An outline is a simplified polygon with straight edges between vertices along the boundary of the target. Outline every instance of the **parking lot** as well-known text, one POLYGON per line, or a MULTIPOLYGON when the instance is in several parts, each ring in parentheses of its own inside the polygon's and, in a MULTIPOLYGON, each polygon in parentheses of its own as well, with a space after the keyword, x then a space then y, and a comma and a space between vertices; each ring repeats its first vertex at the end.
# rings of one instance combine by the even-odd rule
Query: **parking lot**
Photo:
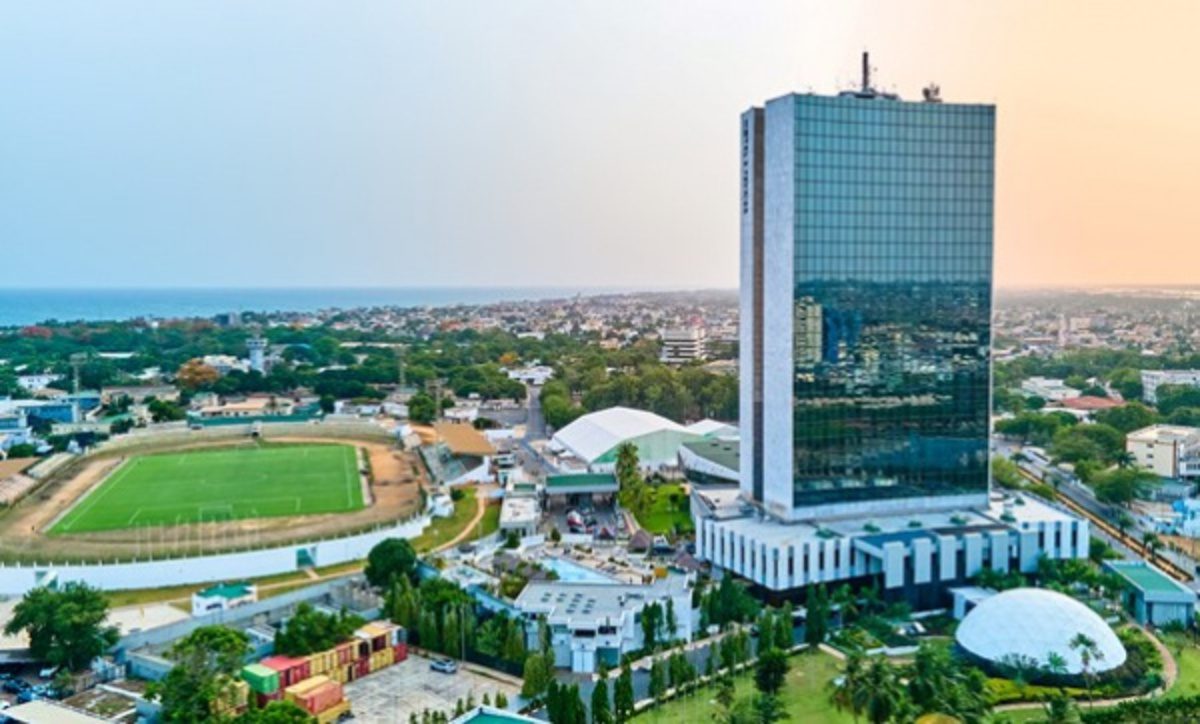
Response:
POLYGON ((511 703, 520 688, 510 683, 476 673, 461 666, 455 675, 430 670, 430 659, 416 655, 411 655, 406 661, 345 685, 346 698, 350 701, 356 722, 367 724, 408 724, 411 713, 419 716, 424 709, 444 711, 452 716, 458 699, 466 700, 470 694, 478 705, 486 692, 493 702, 497 692, 503 691, 511 703))

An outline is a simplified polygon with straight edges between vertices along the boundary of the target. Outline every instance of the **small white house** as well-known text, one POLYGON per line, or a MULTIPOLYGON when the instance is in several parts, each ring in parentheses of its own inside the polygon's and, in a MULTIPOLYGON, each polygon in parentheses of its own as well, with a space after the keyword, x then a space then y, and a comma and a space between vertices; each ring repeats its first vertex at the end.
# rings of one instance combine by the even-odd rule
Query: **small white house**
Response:
POLYGON ((224 611, 257 601, 257 586, 248 582, 222 583, 194 593, 192 597, 192 616, 198 616, 218 611, 224 611))

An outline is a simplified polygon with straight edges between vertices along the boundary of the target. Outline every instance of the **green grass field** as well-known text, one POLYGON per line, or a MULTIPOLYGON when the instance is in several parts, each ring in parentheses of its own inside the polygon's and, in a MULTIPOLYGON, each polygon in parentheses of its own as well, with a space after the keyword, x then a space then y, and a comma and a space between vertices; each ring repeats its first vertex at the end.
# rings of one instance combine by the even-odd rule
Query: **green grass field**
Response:
POLYGON ((121 465, 106 481, 75 505, 51 530, 52 534, 80 533, 142 527, 240 519, 354 511, 364 507, 355 450, 351 445, 279 445, 134 456, 121 465))
MULTIPOLYGON (((851 724, 854 720, 851 714, 838 712, 829 701, 828 691, 829 683, 839 674, 839 661, 824 653, 794 655, 790 659, 786 682, 780 693, 789 716, 788 724, 851 724)), ((632 724, 693 724, 710 721, 713 710, 713 700, 717 691, 711 686, 702 688, 695 693, 666 703, 637 715, 632 724)), ((748 700, 754 693, 753 676, 744 672, 735 678, 736 697, 740 701, 748 700)))

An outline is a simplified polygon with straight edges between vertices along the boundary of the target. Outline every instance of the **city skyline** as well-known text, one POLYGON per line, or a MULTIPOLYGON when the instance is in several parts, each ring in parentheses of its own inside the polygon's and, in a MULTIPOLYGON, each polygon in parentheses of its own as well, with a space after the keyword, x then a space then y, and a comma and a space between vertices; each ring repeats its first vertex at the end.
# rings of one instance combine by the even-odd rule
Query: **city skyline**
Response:
POLYGON ((283 6, 171 6, 126 1, 56 13, 35 6, 0 9, 0 77, 17 112, 0 117, 6 164, 0 172, 8 270, 55 260, 55 279, 44 283, 0 273, 4 286, 229 287, 529 286, 539 283, 646 288, 734 288, 737 283, 737 196, 731 116, 751 102, 796 90, 829 93, 854 84, 860 50, 870 49, 880 85, 915 100, 926 83, 939 83, 947 101, 997 103, 1005 109, 997 121, 996 279, 998 288, 1186 283, 1190 258, 1190 224, 1183 196, 1196 180, 1190 131, 1200 107, 1183 92, 1188 32, 1200 9, 1181 3, 1134 11, 1115 3, 1020 3, 975 7, 928 1, 893 6, 762 3, 733 15, 722 5, 566 6, 530 2, 436 6, 365 5, 352 14, 316 5, 283 6), (97 274, 93 252, 113 263, 97 274), (685 124, 666 109, 686 109, 685 124))

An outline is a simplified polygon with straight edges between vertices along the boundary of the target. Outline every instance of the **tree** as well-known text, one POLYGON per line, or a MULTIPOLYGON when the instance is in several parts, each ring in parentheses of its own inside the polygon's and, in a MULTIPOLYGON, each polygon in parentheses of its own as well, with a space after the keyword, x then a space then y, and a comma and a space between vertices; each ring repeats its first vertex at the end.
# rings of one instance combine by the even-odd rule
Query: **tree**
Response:
POLYGON ((735 720, 734 707, 736 700, 736 692, 733 677, 729 675, 719 677, 717 684, 717 690, 715 698, 716 707, 711 715, 715 724, 734 724, 735 720))
POLYGON ((246 634, 223 626, 206 626, 198 628, 172 646, 166 657, 176 664, 162 681, 152 686, 151 692, 159 696, 163 709, 163 721, 169 724, 190 724, 217 720, 212 704, 232 695, 234 682, 249 649, 246 634))
POLYGON ((408 412, 408 418, 413 422, 420 424, 427 425, 433 422, 438 415, 437 405, 433 397, 424 392, 418 392, 410 398, 407 404, 408 412))
POLYGON ((216 369, 206 364, 198 357, 187 361, 179 368, 176 374, 176 381, 183 388, 193 391, 212 386, 220 379, 220 374, 216 369))
POLYGON ((893 719, 899 708, 904 695, 894 671, 883 657, 876 657, 866 668, 863 677, 865 691, 863 713, 872 724, 885 724, 893 719))
POLYGON ((12 617, 4 628, 9 636, 24 630, 30 639, 30 652, 36 659, 74 671, 85 669, 93 659, 107 651, 119 638, 117 630, 105 624, 108 612, 108 602, 99 591, 83 583, 71 581, 58 590, 42 587, 31 589, 14 608, 12 617))
POLYGON ((787 675, 789 665, 787 655, 778 648, 772 648, 760 653, 755 668, 755 684, 758 691, 765 695, 776 696, 782 687, 787 675))
POLYGON ((771 724, 788 718, 787 712, 778 696, 765 694, 761 694, 754 699, 754 721, 758 724, 771 724))
POLYGON ((1164 545, 1159 536, 1153 532, 1148 531, 1143 533, 1142 540, 1143 545, 1150 553, 1150 562, 1155 563, 1158 552, 1164 545))
POLYGON ((836 709, 841 712, 850 712, 855 721, 866 708, 865 658, 859 650, 852 650, 846 657, 841 676, 831 682, 830 699, 836 709))
POLYGON ((495 707, 501 709, 507 709, 508 705, 507 695, 502 691, 498 691, 496 695, 495 702, 495 707))
POLYGON ((1148 495, 1152 487, 1157 484, 1158 480, 1157 476, 1150 472, 1136 469, 1118 469, 1102 474, 1092 484, 1097 500, 1108 504, 1126 506, 1134 500, 1148 495))
POLYGON ((1080 713, 1071 698, 1063 692, 1059 691, 1051 695, 1044 707, 1044 712, 1047 724, 1080 724, 1081 720, 1080 713))
POLYGON ((661 700, 667 689, 666 673, 664 664, 660 658, 656 657, 652 660, 649 678, 649 693, 652 699, 656 701, 661 700))
POLYGON ((641 614, 641 624, 643 635, 643 644, 646 649, 650 650, 654 650, 657 643, 657 635, 660 628, 663 613, 661 605, 656 602, 653 602, 643 607, 641 614))
POLYGON ((524 664, 522 695, 529 700, 544 694, 553 678, 553 660, 540 653, 536 653, 527 657, 524 664))
POLYGON ((602 675, 596 683, 593 689, 591 697, 591 708, 592 724, 612 724, 613 719, 609 699, 607 681, 607 677, 602 675))
POLYGON ((1095 662, 1102 661, 1104 656, 1095 640, 1080 631, 1069 642, 1069 647, 1073 650, 1078 650, 1080 655, 1083 676, 1087 689, 1089 702, 1092 698, 1092 688, 1094 676, 1091 665, 1095 662))
POLYGON ((633 717, 635 703, 632 674, 627 661, 622 669, 615 686, 613 707, 615 720, 618 724, 622 724, 633 717))
POLYGON ((805 642, 810 646, 809 651, 816 651, 818 646, 823 643, 828 632, 830 608, 828 595, 824 586, 810 584, 806 593, 806 608, 807 614, 805 624, 805 642))
POLYGON ((417 555, 410 542, 402 538, 389 538, 373 546, 368 555, 364 572, 367 579, 375 588, 388 589, 397 578, 403 576, 415 581, 417 555))
POLYGON ((278 653, 289 656, 302 656, 329 649, 346 640, 366 622, 362 617, 343 611, 336 615, 332 615, 316 610, 308 602, 301 602, 293 615, 275 636, 275 648, 278 653))
POLYGON ((296 703, 285 700, 269 702, 266 707, 259 709, 251 708, 234 720, 234 724, 309 724, 312 720, 312 715, 296 703))
POLYGON ((1158 421, 1158 414, 1152 409, 1138 402, 1132 402, 1126 405, 1096 412, 1093 417, 1096 422, 1110 426, 1124 433, 1128 433, 1151 425, 1158 421))
POLYGON ((678 626, 677 618, 674 607, 673 598, 668 597, 666 602, 664 623, 665 631, 664 640, 670 641, 675 639, 678 626))

